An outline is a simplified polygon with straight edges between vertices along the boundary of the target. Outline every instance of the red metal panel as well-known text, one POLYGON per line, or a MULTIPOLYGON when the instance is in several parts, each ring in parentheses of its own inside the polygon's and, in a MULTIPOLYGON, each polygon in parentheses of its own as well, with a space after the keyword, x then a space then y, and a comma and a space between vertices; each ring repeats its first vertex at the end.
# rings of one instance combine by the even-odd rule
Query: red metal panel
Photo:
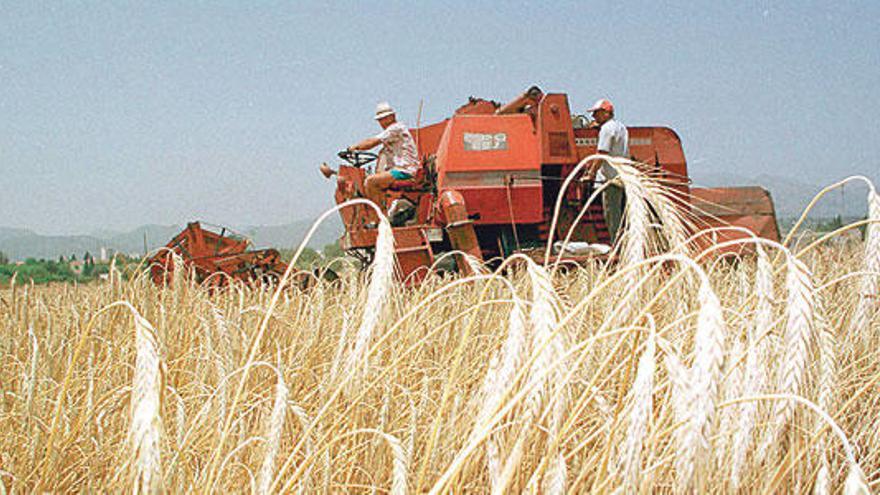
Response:
POLYGON ((511 223, 510 209, 512 205, 515 221, 521 223, 536 223, 542 221, 542 190, 539 181, 530 183, 515 183, 508 187, 510 175, 540 175, 540 150, 538 138, 532 126, 531 116, 520 114, 498 116, 492 115, 457 115, 451 119, 437 152, 438 185, 441 190, 454 189, 462 193, 470 215, 479 215, 476 224, 511 223), (503 135, 504 145, 494 149, 495 143, 478 150, 466 149, 465 134, 474 137, 503 135))
MULTIPOLYGON (((780 237, 775 216, 775 210, 770 193, 761 187, 753 186, 751 187, 704 188, 695 188, 691 190, 695 215, 699 215, 701 221, 709 227, 732 225, 747 228, 758 236, 777 241, 780 237)), ((740 239, 745 234, 730 232, 721 234, 724 239, 740 239)))
POLYGON ((527 184, 518 183, 508 186, 510 176, 524 173, 533 175, 540 174, 540 149, 537 135, 532 127, 532 120, 528 115, 516 114, 512 115, 456 115, 450 120, 437 151, 438 186, 441 190, 448 189, 458 190, 464 198, 469 214, 478 215, 477 224, 511 223, 510 206, 513 206, 513 215, 517 223, 536 223, 542 221, 542 189, 539 181, 527 184), (492 141, 483 149, 466 149, 465 134, 474 137, 503 135, 504 145, 494 149, 498 142, 492 141), (474 183, 474 177, 481 179, 474 183))
POLYGON ((461 187, 456 189, 463 197, 470 215, 478 215, 475 221, 476 225, 499 224, 510 224, 513 220, 517 223, 540 223, 543 219, 542 192, 541 184, 536 185, 516 185, 509 187, 461 187), (513 211, 513 219, 511 219, 511 206, 513 211))
POLYGON ((441 121, 441 122, 419 128, 411 129, 411 134, 414 138, 417 144, 419 157, 424 157, 429 155, 436 154, 441 140, 446 129, 449 119, 441 121))
POLYGON ((759 215, 774 215, 775 211, 769 192, 759 186, 747 186, 743 187, 693 188, 692 193, 695 207, 703 214, 720 216, 740 214, 759 215))
MULTIPOLYGON (((646 149, 632 148, 637 152, 644 151, 646 155, 636 154, 636 160, 654 164, 659 163, 669 179, 675 180, 682 184, 685 191, 689 188, 689 179, 687 166, 680 138, 674 130, 663 127, 650 128, 655 161, 651 161, 650 151, 646 149)), ((634 128, 635 132, 641 128, 634 128)))
POLYGON ((438 150, 438 180, 441 188, 444 188, 445 174, 450 172, 518 170, 540 170, 540 150, 537 136, 533 128, 531 118, 523 114, 511 115, 456 115, 451 120, 438 150), (472 136, 476 135, 491 136, 502 136, 506 143, 503 149, 465 150, 465 134, 472 136))
POLYGON ((562 94, 547 94, 541 101, 538 111, 538 132, 541 139, 541 163, 546 165, 553 164, 571 164, 578 161, 569 107, 566 95, 562 94))
POLYGON ((433 262, 433 253, 422 226, 413 226, 411 227, 401 227, 393 229, 395 241, 395 252, 401 278, 408 285, 418 285, 427 274, 427 270, 433 262))

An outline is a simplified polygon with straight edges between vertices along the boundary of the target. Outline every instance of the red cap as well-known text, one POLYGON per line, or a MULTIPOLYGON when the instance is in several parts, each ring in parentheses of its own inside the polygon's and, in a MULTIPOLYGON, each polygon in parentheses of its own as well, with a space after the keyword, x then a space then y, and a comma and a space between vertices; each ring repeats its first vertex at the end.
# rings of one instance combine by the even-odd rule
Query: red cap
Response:
POLYGON ((600 99, 593 105, 594 106, 586 111, 593 112, 599 110, 604 110, 610 113, 614 113, 614 106, 609 100, 605 99, 600 99))

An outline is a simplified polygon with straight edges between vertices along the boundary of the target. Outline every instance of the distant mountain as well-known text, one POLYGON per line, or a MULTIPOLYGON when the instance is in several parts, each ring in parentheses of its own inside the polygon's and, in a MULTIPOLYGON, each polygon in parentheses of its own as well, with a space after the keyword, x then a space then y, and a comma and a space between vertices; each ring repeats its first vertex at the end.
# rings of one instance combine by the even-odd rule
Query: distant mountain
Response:
MULTIPOLYGON (((81 259, 85 251, 99 259, 102 248, 111 251, 140 255, 144 253, 145 239, 147 251, 164 245, 182 230, 183 226, 144 225, 131 231, 122 233, 106 230, 96 231, 89 235, 70 235, 64 236, 42 235, 26 229, 0 227, 0 251, 16 261, 28 258, 56 259, 60 256, 68 257, 74 255, 81 259)), ((298 247, 314 220, 299 220, 287 224, 272 226, 249 226, 233 228, 233 232, 246 236, 252 240, 256 248, 292 249, 298 247)), ((333 215, 319 227, 309 244, 313 249, 320 249, 338 239, 342 231, 342 226, 338 215, 333 215)), ((207 226, 211 230, 220 231, 217 227, 207 226)))
MULTIPOLYGON (((310 219, 295 221, 288 224, 273 226, 255 226, 242 228, 241 232, 249 237, 258 248, 273 247, 279 249, 294 249, 298 247, 315 221, 310 219)), ((339 215, 331 215, 315 232, 308 246, 315 249, 322 249, 325 245, 335 242, 344 230, 339 215)))
MULTIPOLYGON (((831 183, 813 184, 796 178, 762 174, 755 177, 744 177, 731 174, 703 174, 694 176, 694 185, 701 187, 714 187, 758 185, 770 191, 776 210, 779 219, 799 216, 818 192, 831 183)), ((866 214, 866 205, 867 187, 858 181, 836 190, 823 197, 810 212, 811 218, 828 218, 840 215, 844 217, 860 217, 866 214)))
POLYGON ((74 253, 81 260, 84 253, 88 252, 98 258, 102 246, 106 244, 100 239, 89 236, 49 236, 41 235, 31 232, 20 236, 0 239, 0 250, 12 260, 23 260, 27 258, 48 259, 56 259, 61 255, 68 257, 74 253))
POLYGON ((86 235, 97 238, 102 239, 110 238, 124 233, 119 231, 113 230, 100 228, 86 234, 86 235))
POLYGON ((20 237, 30 235, 35 233, 27 229, 0 227, 0 241, 17 237, 20 237))
POLYGON ((145 238, 147 250, 151 250, 166 244, 183 229, 183 225, 173 225, 169 226, 155 225, 144 225, 129 232, 121 233, 117 233, 107 232, 111 235, 102 238, 107 242, 109 247, 125 253, 134 253, 143 254, 144 250, 145 238))

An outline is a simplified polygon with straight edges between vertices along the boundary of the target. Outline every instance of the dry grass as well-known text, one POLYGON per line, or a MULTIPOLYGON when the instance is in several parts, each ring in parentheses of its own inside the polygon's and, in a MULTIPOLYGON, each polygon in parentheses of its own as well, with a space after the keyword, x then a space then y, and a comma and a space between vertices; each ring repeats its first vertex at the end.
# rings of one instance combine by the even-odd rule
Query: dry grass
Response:
MULTIPOLYGON (((868 244, 819 245, 798 251, 765 244, 758 256, 728 263, 685 253, 681 232, 670 232, 663 243, 642 232, 623 246, 630 263, 611 269, 598 263, 556 272, 522 259, 508 260, 504 275, 484 273, 466 279, 432 277, 417 289, 405 289, 390 281, 388 258, 380 255, 375 270, 303 291, 235 287, 213 293, 179 279, 171 288, 157 288, 143 277, 100 285, 37 287, 17 285, 0 293, 0 373, 4 394, 0 403, 0 480, 6 491, 42 491, 416 493, 476 492, 605 493, 621 487, 623 493, 677 492, 857 492, 880 482, 880 319, 877 313, 877 227, 871 224, 868 244), (677 246, 674 254, 657 257, 656 246, 677 246)), ((623 174, 627 189, 659 197, 634 174, 623 174)), ((646 224, 646 206, 629 213, 636 225, 646 224)), ((875 195, 871 214, 880 215, 875 195)))

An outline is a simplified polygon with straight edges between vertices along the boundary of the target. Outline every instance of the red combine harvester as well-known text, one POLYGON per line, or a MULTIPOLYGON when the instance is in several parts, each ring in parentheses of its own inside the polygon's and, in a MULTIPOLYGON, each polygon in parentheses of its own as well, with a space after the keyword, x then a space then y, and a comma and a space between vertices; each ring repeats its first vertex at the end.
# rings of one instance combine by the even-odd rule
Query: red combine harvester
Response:
POLYGON ((164 249, 149 259, 152 281, 160 285, 170 282, 175 266, 172 257, 172 252, 182 258, 184 268, 188 271, 192 269, 197 283, 209 282, 212 286, 225 286, 228 278, 254 284, 268 282, 276 282, 287 269, 287 265, 281 261, 278 251, 271 249, 248 251, 249 241, 241 237, 229 234, 224 227, 218 234, 203 228, 199 222, 188 223, 186 228, 169 242, 164 249))
MULTIPOLYGON (((418 283, 439 253, 458 250, 484 260, 517 252, 542 253, 549 238, 553 209, 562 183, 582 159, 596 152, 598 130, 589 128, 585 116, 572 116, 566 94, 543 93, 536 86, 506 105, 472 97, 449 118, 411 131, 423 162, 422 172, 411 180, 394 182, 388 199, 406 198, 413 206, 404 222, 392 219, 396 253, 401 275, 411 283, 418 283)), ((628 127, 631 158, 651 167, 650 173, 691 200, 680 204, 704 227, 733 225, 747 228, 759 236, 777 240, 779 236, 770 193, 760 187, 692 189, 680 139, 673 130, 665 127, 628 127)), ((365 205, 356 205, 340 210, 345 228, 340 244, 345 251, 368 262, 372 255, 377 236, 375 211, 365 205)), ((362 196, 367 165, 377 158, 373 153, 342 151, 338 156, 347 162, 335 171, 324 165, 321 172, 327 177, 337 174, 336 203, 362 196)), ((593 181, 575 180, 566 191, 554 239, 563 238, 594 189, 593 181)), ((573 241, 610 244, 601 201, 595 201, 574 229, 573 241)), ((454 257, 459 272, 470 273, 469 265, 462 255, 454 257)), ((715 241, 745 236, 741 232, 716 233, 715 241)))

